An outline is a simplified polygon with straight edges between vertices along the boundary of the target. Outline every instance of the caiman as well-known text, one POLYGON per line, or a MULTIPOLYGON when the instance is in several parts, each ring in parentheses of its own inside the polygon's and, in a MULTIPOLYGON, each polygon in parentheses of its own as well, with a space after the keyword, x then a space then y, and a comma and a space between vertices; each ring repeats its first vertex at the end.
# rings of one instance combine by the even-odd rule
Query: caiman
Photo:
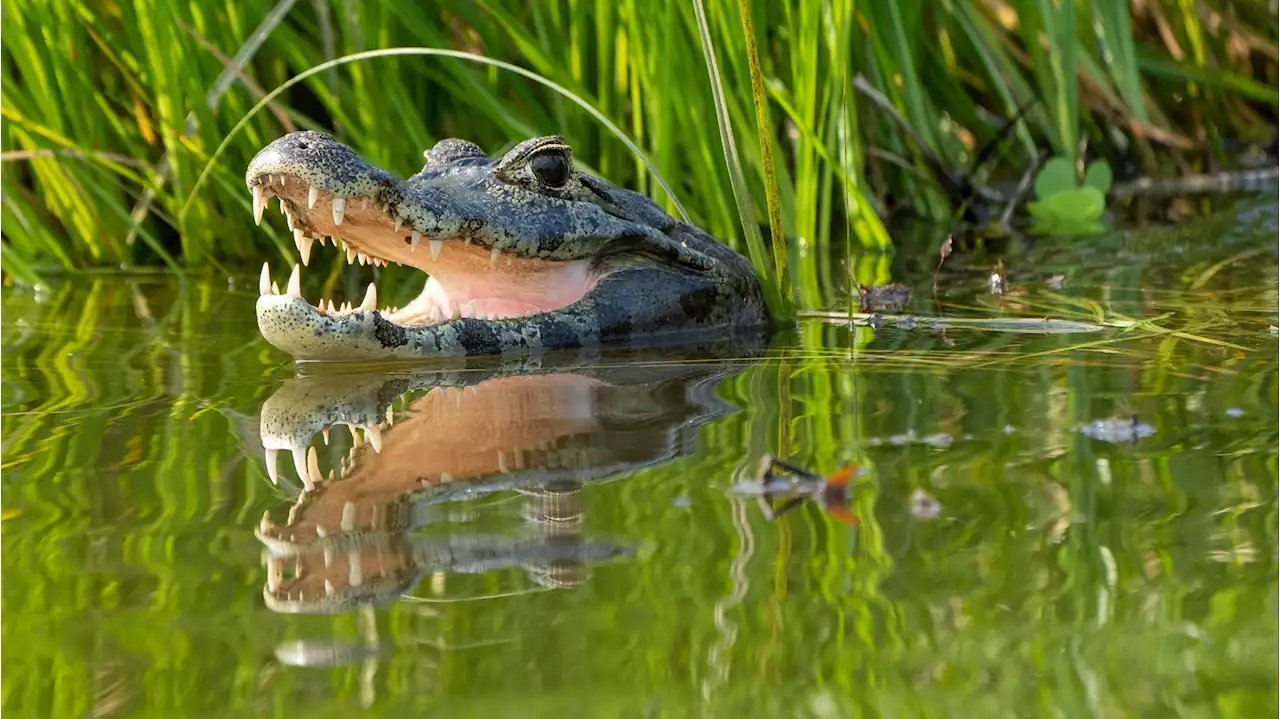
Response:
POLYGON ((278 197, 304 266, 316 242, 332 241, 349 263, 410 265, 428 275, 421 294, 402 308, 380 308, 373 283, 359 305, 321 300, 315 307, 301 296, 300 267, 296 264, 282 294, 264 264, 256 313, 260 330, 269 343, 301 360, 382 359, 488 355, 542 348, 575 348, 615 342, 717 337, 766 326, 767 316, 758 278, 746 259, 699 228, 676 220, 645 196, 575 169, 571 147, 559 136, 541 137, 521 142, 495 162, 472 142, 446 138, 425 153, 424 169, 404 181, 363 161, 354 150, 323 133, 310 131, 289 134, 264 147, 250 163, 246 177, 258 223, 272 197, 278 197))

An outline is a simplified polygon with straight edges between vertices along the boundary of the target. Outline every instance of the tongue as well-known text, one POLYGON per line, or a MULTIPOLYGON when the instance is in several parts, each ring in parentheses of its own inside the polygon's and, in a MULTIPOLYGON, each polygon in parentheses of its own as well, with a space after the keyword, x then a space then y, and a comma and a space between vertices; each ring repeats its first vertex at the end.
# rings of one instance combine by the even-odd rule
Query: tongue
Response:
POLYGON ((562 308, 582 298, 590 289, 592 281, 587 260, 563 262, 546 261, 504 256, 492 264, 475 262, 468 252, 445 252, 441 260, 426 268, 431 275, 419 297, 389 319, 402 325, 442 320, 456 315, 486 319, 500 319, 542 313, 562 308))

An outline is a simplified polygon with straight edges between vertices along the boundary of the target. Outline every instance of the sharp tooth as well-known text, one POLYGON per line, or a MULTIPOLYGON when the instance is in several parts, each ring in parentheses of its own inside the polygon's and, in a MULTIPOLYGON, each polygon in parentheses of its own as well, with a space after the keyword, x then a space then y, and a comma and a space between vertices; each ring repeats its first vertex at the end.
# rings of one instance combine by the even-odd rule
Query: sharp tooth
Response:
POLYGON ((377 293, 375 283, 370 283, 367 288, 366 293, 359 309, 362 310, 375 310, 377 307, 377 293))
POLYGON ((457 319, 461 317, 461 305, 453 305, 451 319, 457 319))
POLYGON ((306 451, 299 449, 291 450, 297 474, 304 484, 307 491, 314 489, 314 485, 308 471, 306 451))
POLYGON ((336 308, 332 300, 330 299, 327 306, 327 311, 331 314, 336 313, 336 308))
POLYGON ((403 223, 403 218, 396 216, 394 226, 394 232, 397 233, 399 232, 403 223))
POLYGON ((381 453, 382 441, 381 430, 376 426, 370 426, 365 429, 365 437, 376 453, 381 453))
POLYGON ((315 185, 309 187, 308 194, 308 209, 313 208, 319 196, 319 190, 315 185))
POLYGON ((494 246, 491 250, 491 255, 490 262, 491 266, 496 263, 501 254, 501 250, 494 246))
POLYGON ((474 318, 476 315, 475 301, 469 301, 462 309, 461 316, 465 318, 474 318))
POLYGON ((441 472, 439 476, 439 481, 443 483, 453 481, 453 476, 445 472, 441 472))
POLYGON ((345 252, 346 262, 349 264, 355 264, 357 253, 357 251, 352 247, 348 245, 345 248, 345 252))
POLYGON ((271 281, 268 262, 264 262, 261 274, 259 287, 261 296, 267 296, 271 291, 271 281))
POLYGON ((310 447, 307 456, 307 467, 308 475, 313 483, 318 483, 323 477, 318 466, 318 457, 315 447, 310 447))
POLYGON ((393 411, 393 407, 389 404, 386 411, 386 421, 389 427, 393 426, 394 420, 393 411))
POLYGON ((326 568, 330 567, 333 561, 333 551, 332 547, 326 544, 323 549, 324 561, 324 565, 326 568))
POLYGON ((301 299, 300 282, 300 265, 295 264, 287 285, 287 292, 290 297, 301 299))
POLYGON ((287 208, 283 199, 280 202, 281 210, 286 218, 287 226, 291 231, 295 231, 295 223, 293 215, 287 208))
POLYGON ((335 587, 331 580, 325 578, 324 584, 326 596, 332 596, 336 591, 335 587))
POLYGON ((268 474, 273 484, 278 484, 277 460, 278 450, 274 449, 267 449, 265 452, 265 461, 268 474))
POLYGON ((322 525, 317 523, 315 530, 318 537, 322 539, 327 537, 329 533, 322 525))
POLYGON ((421 241, 421 233, 415 229, 412 229, 410 235, 410 240, 411 249, 415 249, 420 245, 421 241))
POLYGON ((509 469, 507 467, 505 462, 505 458, 502 451, 498 449, 497 453, 498 457, 498 466, 501 473, 505 474, 509 473, 509 469))
POLYGON ((279 184, 283 186, 286 184, 287 179, 285 174, 282 174, 278 176, 278 178, 279 184))
POLYGON ((276 295, 280 294, 278 286, 274 281, 272 281, 271 288, 272 294, 276 295))
POLYGON ((344 504, 341 516, 341 527, 342 531, 347 532, 352 531, 355 527, 357 516, 357 507, 355 503, 349 501, 344 504))
POLYGON ((264 514, 260 523, 260 530, 265 534, 273 525, 270 519, 269 510, 265 510, 264 514))
POLYGON ((443 249, 443 240, 429 240, 432 261, 437 261, 443 249))
POLYGON ((262 220, 263 212, 265 210, 266 204, 263 198, 261 184, 252 187, 252 199, 255 224, 260 225, 262 220))
POLYGON ((326 446, 329 444, 329 427, 324 427, 321 432, 323 441, 326 446))
POLYGON ((332 211, 333 221, 336 226, 342 225, 344 220, 345 198, 335 197, 332 202, 332 211))
POLYGON ((309 238, 302 234, 302 230, 299 229, 295 231, 295 239, 298 245, 303 265, 308 265, 312 247, 314 242, 314 238, 309 238))
POLYGON ((352 311, 352 306, 351 302, 347 301, 348 302, 344 302, 340 310, 342 312, 346 313, 352 311))

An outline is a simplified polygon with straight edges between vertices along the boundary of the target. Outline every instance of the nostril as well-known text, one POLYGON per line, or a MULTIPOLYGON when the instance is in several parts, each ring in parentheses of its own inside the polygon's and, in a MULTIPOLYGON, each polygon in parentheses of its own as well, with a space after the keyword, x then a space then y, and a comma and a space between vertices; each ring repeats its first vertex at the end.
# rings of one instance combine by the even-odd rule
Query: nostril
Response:
POLYGON ((305 141, 299 141, 296 146, 300 149, 307 149, 309 144, 305 141))

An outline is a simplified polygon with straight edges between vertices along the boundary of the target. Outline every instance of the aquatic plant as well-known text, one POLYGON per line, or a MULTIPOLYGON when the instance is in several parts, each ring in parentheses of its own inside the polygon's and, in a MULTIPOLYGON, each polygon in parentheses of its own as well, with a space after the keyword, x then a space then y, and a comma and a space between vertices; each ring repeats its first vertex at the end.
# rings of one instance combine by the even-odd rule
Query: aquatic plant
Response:
POLYGON ((3 272, 14 282, 102 266, 233 273, 259 264, 264 254, 291 255, 288 233, 253 231, 240 172, 256 148, 292 128, 332 129, 378 164, 411 174, 423 149, 442 136, 463 135, 494 151, 525 135, 558 132, 568 136, 584 164, 673 208, 634 155, 590 116, 557 94, 510 74, 447 59, 381 58, 324 71, 291 89, 246 126, 193 197, 194 183, 229 130, 266 91, 308 68, 347 54, 389 47, 452 48, 515 62, 574 93, 626 131, 670 181, 694 221, 743 250, 760 218, 769 218, 771 288, 792 283, 801 306, 813 306, 823 292, 820 249, 851 235, 854 244, 874 250, 889 242, 879 218, 901 208, 944 219, 956 210, 926 156, 960 169, 1015 116, 1012 135, 972 185, 1012 181, 1034 165, 1041 146, 1071 161, 1085 138, 1088 153, 1148 175, 1177 175, 1229 157, 1273 117, 1276 104, 1276 22, 1265 4, 1232 0, 1062 3, 1041 0, 958 0, 952 3, 743 2, 710 4, 700 23, 693 4, 679 0, 568 0, 552 3, 505 0, 420 4, 392 2, 173 3, 145 0, 92 4, 61 0, 4 0, 2 103, 3 272), (890 103, 901 123, 851 87, 859 76, 890 103), (714 117, 737 136, 737 158, 727 166, 714 117), (751 202, 736 205, 731 180, 740 175, 751 202), (710 80, 708 57, 720 63, 720 81, 710 80))

